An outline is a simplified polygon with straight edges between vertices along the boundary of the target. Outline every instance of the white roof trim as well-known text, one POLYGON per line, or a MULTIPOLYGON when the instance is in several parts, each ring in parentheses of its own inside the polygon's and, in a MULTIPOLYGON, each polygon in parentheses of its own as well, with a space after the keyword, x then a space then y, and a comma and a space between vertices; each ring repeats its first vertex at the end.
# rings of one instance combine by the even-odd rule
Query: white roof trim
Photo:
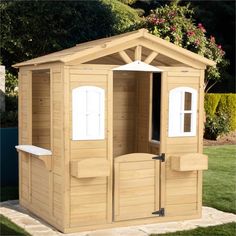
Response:
POLYGON ((151 65, 149 65, 139 60, 137 60, 133 62, 128 64, 117 67, 112 70, 117 71, 136 71, 153 72, 160 72, 164 71, 160 69, 151 65))

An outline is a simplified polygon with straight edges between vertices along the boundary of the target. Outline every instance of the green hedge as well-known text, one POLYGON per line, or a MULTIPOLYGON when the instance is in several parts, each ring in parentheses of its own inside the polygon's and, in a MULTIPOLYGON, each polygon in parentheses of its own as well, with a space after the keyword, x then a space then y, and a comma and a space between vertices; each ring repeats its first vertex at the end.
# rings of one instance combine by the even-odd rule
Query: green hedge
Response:
POLYGON ((216 110, 217 108, 222 94, 205 94, 205 101, 204 103, 206 115, 212 118, 213 118, 214 114, 215 116, 216 110))
POLYGON ((211 93, 213 94, 205 94, 205 98, 204 107, 205 105, 206 118, 211 120, 217 118, 223 117, 227 117, 227 122, 229 123, 224 125, 228 125, 229 131, 233 131, 236 130, 236 94, 215 94, 211 93))
POLYGON ((228 114, 229 118, 229 127, 231 131, 232 131, 236 130, 236 94, 222 94, 221 98, 218 105, 218 112, 221 114, 228 114))

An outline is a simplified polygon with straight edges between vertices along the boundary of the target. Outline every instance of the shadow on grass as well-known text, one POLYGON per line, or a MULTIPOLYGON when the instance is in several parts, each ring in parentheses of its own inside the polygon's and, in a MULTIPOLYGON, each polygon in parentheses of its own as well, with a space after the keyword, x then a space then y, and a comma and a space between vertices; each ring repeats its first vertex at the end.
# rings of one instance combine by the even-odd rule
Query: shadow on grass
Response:
POLYGON ((1 223, 0 226, 0 234, 3 235, 26 235, 24 234, 18 234, 20 233, 10 227, 1 223))
POLYGON ((1 215, 0 216, 0 235, 12 235, 16 236, 20 235, 29 236, 31 235, 29 234, 21 228, 16 225, 10 221, 10 220, 5 217, 1 215))

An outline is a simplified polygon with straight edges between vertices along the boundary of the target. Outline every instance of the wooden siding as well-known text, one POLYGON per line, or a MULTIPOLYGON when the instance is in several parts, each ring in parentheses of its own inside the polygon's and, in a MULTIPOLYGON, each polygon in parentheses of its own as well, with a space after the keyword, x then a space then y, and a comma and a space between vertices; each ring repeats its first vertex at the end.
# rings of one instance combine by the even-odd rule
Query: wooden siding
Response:
POLYGON ((50 122, 51 124, 50 115, 50 75, 49 70, 41 70, 37 71, 33 71, 32 74, 32 144, 36 146, 44 148, 49 149, 51 148, 50 141, 51 143, 50 130, 50 122))
MULTIPOLYGON (((90 71, 81 69, 71 68, 69 71, 70 88, 69 89, 70 127, 70 161, 73 161, 90 158, 104 158, 109 160, 109 164, 112 161, 109 153, 110 140, 112 141, 110 137, 112 133, 110 131, 108 121, 109 114, 108 113, 109 103, 112 98, 109 83, 110 76, 108 70, 92 70, 90 71), (85 85, 88 86, 90 85, 99 87, 105 89, 105 139, 101 140, 75 141, 71 139, 72 122, 71 124, 72 117, 71 113, 72 101, 72 89, 85 85)), ((111 189, 112 189, 110 177, 101 177, 78 179, 70 175, 70 187, 71 185, 69 196, 69 220, 70 227, 98 224, 104 224, 111 221, 111 189)))
POLYGON ((151 73, 139 72, 140 73, 136 73, 138 81, 137 92, 137 102, 136 123, 137 121, 136 128, 136 152, 147 153, 151 152, 150 151, 150 144, 149 139, 150 141, 149 135, 151 122, 150 115, 151 110, 150 112, 151 107, 150 104, 151 99, 151 95, 150 93, 152 92, 151 87, 151 83, 152 75, 151 73))
POLYGON ((51 108, 51 130, 52 140, 51 147, 53 155, 53 169, 54 173, 60 176, 64 175, 63 174, 62 172, 63 168, 63 143, 64 136, 63 131, 63 105, 64 107, 63 100, 63 82, 62 73, 59 66, 59 68, 52 68, 51 73, 51 108))
MULTIPOLYGON (((19 109, 19 144, 31 144, 32 142, 31 115, 32 109, 31 94, 32 96, 31 89, 31 72, 27 71, 19 71, 19 84, 18 82, 19 89, 19 97, 18 101, 19 109)), ((30 161, 29 154, 24 153, 19 151, 19 194, 20 204, 24 201, 28 203, 30 200, 30 161)))
POLYGON ((52 171, 47 170, 43 162, 36 157, 23 152, 19 152, 20 192, 20 203, 25 207, 37 215, 50 223, 59 229, 62 229, 63 221, 63 209, 62 205, 63 199, 62 177, 61 163, 59 166, 58 161, 62 162, 63 156, 62 150, 63 136, 62 107, 63 103, 61 102, 62 90, 61 72, 59 66, 50 67, 32 71, 20 69, 19 84, 19 144, 31 144, 52 150, 52 171), (57 147, 61 149, 59 151, 57 147))
POLYGON ((115 72, 113 79, 113 155, 114 157, 134 152, 135 148, 135 130, 136 126, 135 124, 136 118, 136 97, 137 79, 134 72, 115 72))

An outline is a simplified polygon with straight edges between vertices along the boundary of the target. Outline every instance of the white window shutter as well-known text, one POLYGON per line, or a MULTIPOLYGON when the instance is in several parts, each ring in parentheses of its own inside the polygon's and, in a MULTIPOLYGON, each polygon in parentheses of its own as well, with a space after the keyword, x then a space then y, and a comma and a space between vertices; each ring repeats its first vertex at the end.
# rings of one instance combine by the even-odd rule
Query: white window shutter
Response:
POLYGON ((73 90, 72 93, 72 122, 72 140, 91 140, 104 139, 104 105, 105 101, 104 96, 104 89, 98 87, 92 86, 82 86, 73 90))

